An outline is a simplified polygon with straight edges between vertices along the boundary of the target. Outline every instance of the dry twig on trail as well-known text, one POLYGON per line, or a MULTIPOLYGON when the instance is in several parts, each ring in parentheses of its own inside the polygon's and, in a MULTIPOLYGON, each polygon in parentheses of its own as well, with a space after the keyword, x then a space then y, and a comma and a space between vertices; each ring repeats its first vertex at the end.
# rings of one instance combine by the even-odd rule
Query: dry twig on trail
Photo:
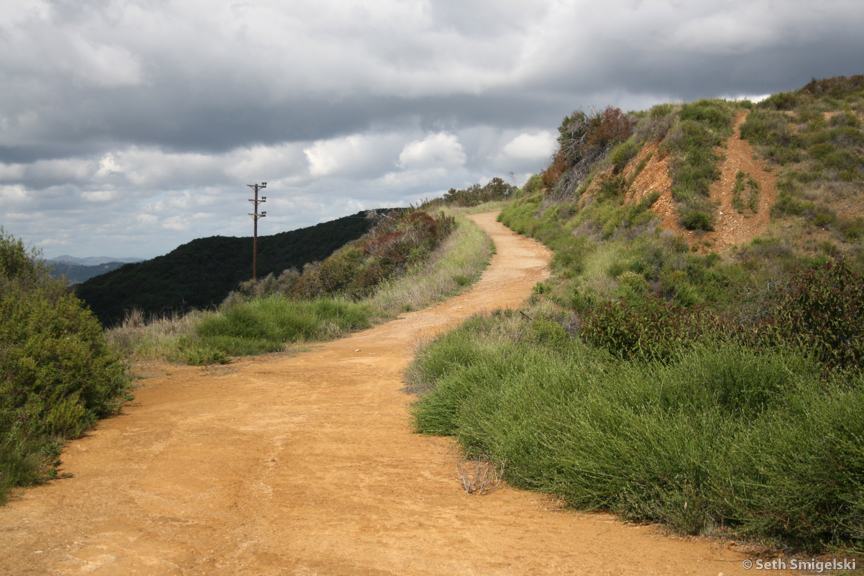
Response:
POLYGON ((498 487, 501 482, 503 475, 503 465, 498 465, 488 460, 482 459, 476 459, 457 462, 457 468, 461 484, 466 493, 471 494, 486 494, 498 487))

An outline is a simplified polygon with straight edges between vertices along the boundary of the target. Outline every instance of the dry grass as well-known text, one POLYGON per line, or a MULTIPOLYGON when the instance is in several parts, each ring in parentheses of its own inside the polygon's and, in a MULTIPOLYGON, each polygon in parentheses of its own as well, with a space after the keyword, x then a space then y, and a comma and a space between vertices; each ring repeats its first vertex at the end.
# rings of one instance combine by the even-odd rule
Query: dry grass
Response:
POLYGON ((193 311, 184 315, 176 314, 152 320, 148 322, 139 310, 133 310, 120 325, 106 331, 106 336, 109 342, 127 357, 136 361, 170 359, 174 357, 180 341, 193 335, 196 327, 202 319, 212 312, 193 311))
POLYGON ((492 491, 500 485, 503 477, 503 464, 499 465, 486 459, 475 459, 473 460, 460 461, 457 465, 457 469, 461 485, 466 493, 484 495, 492 491))
MULTIPOLYGON (((366 301, 385 318, 392 317, 402 312, 419 309, 458 293, 478 279, 487 265, 494 250, 493 242, 474 223, 464 216, 465 213, 473 213, 476 209, 445 209, 447 213, 456 217, 457 228, 432 255, 428 261, 399 278, 381 285, 375 293, 366 301)), ((484 204, 485 209, 475 211, 489 211, 489 204, 484 204)))

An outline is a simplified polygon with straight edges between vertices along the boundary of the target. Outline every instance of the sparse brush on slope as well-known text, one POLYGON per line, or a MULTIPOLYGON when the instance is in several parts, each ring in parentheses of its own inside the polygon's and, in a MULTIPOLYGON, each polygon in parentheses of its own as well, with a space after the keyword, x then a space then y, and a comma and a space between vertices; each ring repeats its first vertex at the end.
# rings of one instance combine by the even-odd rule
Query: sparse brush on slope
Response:
POLYGON ((10 487, 37 483, 53 475, 63 440, 80 435, 98 419, 115 412, 126 398, 128 382, 124 363, 107 345, 100 324, 75 296, 67 292, 64 282, 50 278, 47 270, 17 241, 0 231, 0 502, 10 487))
POLYGON ((864 107, 864 75, 815 81, 796 92, 776 94, 758 104, 742 127, 742 136, 755 145, 763 156, 777 165, 779 197, 773 211, 773 217, 783 219, 794 227, 802 242, 843 244, 859 242, 864 236, 864 107))
POLYGON ((709 198, 709 186, 719 175, 718 166, 721 156, 716 150, 730 134, 734 105, 715 100, 696 102, 682 106, 676 123, 662 143, 673 155, 672 169, 673 195, 679 207, 679 221, 684 228, 691 230, 713 230, 714 209, 709 198))
POLYGON ((510 199, 518 192, 518 187, 509 184, 499 177, 494 177, 486 185, 475 184, 464 189, 451 188, 443 197, 428 201, 423 204, 423 208, 427 209, 446 205, 462 207, 472 207, 491 202, 510 199))
POLYGON ((347 244, 320 262, 306 264, 301 274, 290 268, 279 275, 270 275, 259 282, 245 282, 228 298, 230 302, 252 295, 259 297, 274 294, 303 299, 339 295, 353 300, 370 295, 383 281, 404 274, 407 269, 427 259, 431 253, 453 230, 455 220, 442 214, 434 217, 421 210, 412 210, 382 216, 370 231, 360 238, 347 244))

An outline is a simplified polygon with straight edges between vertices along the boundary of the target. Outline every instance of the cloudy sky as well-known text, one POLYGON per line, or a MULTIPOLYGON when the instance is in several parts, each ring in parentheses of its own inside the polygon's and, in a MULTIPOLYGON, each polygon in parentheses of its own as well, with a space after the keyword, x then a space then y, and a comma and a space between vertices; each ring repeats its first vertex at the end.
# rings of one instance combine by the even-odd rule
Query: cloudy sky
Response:
POLYGON ((245 183, 268 180, 268 218, 262 221, 262 232, 272 233, 379 206, 403 205, 497 175, 519 181, 546 163, 554 148, 554 132, 564 113, 612 104, 635 110, 660 101, 761 94, 795 88, 812 78, 864 72, 864 8, 860 1, 674 0, 364 0, 0 0, 0 225, 50 256, 61 254, 151 257, 196 237, 216 234, 247 235, 251 227, 245 183))

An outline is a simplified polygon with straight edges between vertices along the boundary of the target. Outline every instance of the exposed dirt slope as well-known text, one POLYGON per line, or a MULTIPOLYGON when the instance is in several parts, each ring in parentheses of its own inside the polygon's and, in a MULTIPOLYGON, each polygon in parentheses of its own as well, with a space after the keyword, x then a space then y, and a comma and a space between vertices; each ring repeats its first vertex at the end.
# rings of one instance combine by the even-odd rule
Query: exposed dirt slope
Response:
POLYGON ((63 468, 74 477, 25 491, 0 511, 0 574, 188 575, 326 575, 353 574, 444 575, 541 574, 630 575, 744 574, 741 553, 720 542, 666 537, 655 527, 625 525, 609 516, 562 511, 542 495, 503 488, 486 496, 469 496, 461 490, 456 473, 457 453, 451 440, 413 435, 408 411, 412 398, 402 391, 402 374, 419 342, 482 310, 519 305, 547 274, 548 252, 537 243, 509 232, 488 213, 474 219, 493 236, 498 251, 482 279, 469 293, 339 341, 314 346, 309 352, 248 359, 218 370, 163 366, 143 386, 123 415, 101 423, 94 433, 67 446, 63 468))
POLYGON ((678 223, 678 216, 672 196, 672 182, 669 170, 669 156, 663 154, 658 144, 654 142, 645 145, 628 165, 624 172, 625 178, 632 182, 624 200, 631 203, 638 203, 651 194, 656 192, 659 196, 652 205, 651 210, 659 217, 662 228, 683 234, 683 230, 678 223), (637 174, 636 172, 639 166, 643 167, 637 174))
POLYGON ((721 177, 714 182, 710 190, 711 199, 717 206, 715 230, 704 235, 702 239, 715 250, 721 251, 750 241, 766 231, 770 222, 770 211, 776 199, 776 176, 765 169, 763 165, 757 158, 750 144, 740 137, 740 129, 747 117, 747 112, 741 112, 736 117, 732 136, 728 139, 725 150, 725 158, 721 165, 721 177), (733 204, 736 176, 739 171, 758 183, 759 191, 757 208, 755 212, 737 210, 733 204))
MULTIPOLYGON (((717 207, 715 218, 715 230, 707 233, 689 231, 683 228, 678 221, 678 214, 672 194, 672 185, 668 156, 664 156, 656 143, 646 144, 628 164, 623 174, 631 182, 624 201, 636 203, 655 191, 660 196, 650 209, 658 216, 662 228, 684 237, 690 244, 704 250, 723 251, 735 246, 749 242, 766 231, 770 222, 770 211, 776 199, 776 176, 767 170, 757 158, 750 144, 740 137, 740 127, 746 120, 747 112, 741 112, 735 117, 733 133, 725 144, 719 179, 712 184, 710 191, 711 200, 717 207), (739 210, 734 204, 736 177, 740 171, 745 177, 745 184, 750 177, 759 185, 759 197, 755 212, 749 209, 739 210), (640 165, 641 171, 635 174, 640 165)), ((750 191, 744 190, 744 197, 750 191)))

